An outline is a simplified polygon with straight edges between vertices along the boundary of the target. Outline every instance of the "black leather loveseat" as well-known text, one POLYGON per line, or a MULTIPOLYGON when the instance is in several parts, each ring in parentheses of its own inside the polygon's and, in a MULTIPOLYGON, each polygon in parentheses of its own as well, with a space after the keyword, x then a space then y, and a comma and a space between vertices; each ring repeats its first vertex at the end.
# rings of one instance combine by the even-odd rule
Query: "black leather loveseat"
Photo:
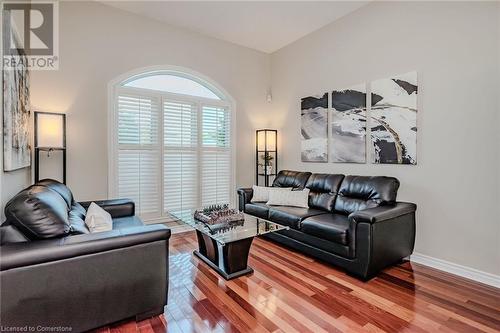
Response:
POLYGON ((7 329, 15 327, 39 331, 64 331, 81 332, 134 316, 139 319, 162 313, 167 302, 168 280, 168 245, 171 231, 164 226, 158 225, 145 226, 134 214, 135 204, 129 200, 117 200, 99 201, 95 202, 110 213, 113 219, 113 231, 90 234, 84 222, 87 203, 79 203, 75 201, 71 192, 64 184, 51 180, 43 180, 19 193, 7 203, 5 210, 7 220, 0 226, 1 244, 0 250, 1 326, 7 329))
POLYGON ((416 205, 411 203, 396 202, 397 191, 400 184, 396 178, 386 177, 346 176, 338 174, 315 174, 284 170, 277 175, 272 186, 277 187, 290 187, 294 189, 310 188, 308 208, 301 208, 285 206, 269 206, 264 202, 251 202, 253 192, 251 188, 238 188, 239 202, 239 209, 249 214, 291 227, 291 229, 265 235, 266 237, 325 261, 342 267, 348 272, 364 279, 368 279, 374 276, 382 269, 410 255, 413 251, 415 236, 415 217, 416 205))

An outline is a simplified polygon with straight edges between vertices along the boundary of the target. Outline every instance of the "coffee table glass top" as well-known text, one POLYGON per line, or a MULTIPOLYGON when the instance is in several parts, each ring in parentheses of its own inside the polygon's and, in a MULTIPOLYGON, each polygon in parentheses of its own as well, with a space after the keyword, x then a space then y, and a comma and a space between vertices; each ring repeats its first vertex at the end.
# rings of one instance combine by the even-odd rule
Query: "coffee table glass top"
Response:
POLYGON ((244 239, 282 230, 287 230, 290 228, 259 218, 244 213, 245 218, 244 220, 235 222, 213 225, 209 225, 197 220, 193 216, 193 212, 189 211, 183 211, 185 212, 172 214, 182 222, 189 225, 212 238, 222 245, 244 239))

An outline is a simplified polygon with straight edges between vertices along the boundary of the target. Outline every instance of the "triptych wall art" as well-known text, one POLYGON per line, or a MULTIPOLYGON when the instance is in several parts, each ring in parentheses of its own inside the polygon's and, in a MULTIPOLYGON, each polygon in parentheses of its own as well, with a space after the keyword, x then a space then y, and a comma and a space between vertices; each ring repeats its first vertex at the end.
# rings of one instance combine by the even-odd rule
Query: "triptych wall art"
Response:
POLYGON ((366 163, 366 85, 360 85, 343 90, 334 90, 332 94, 331 141, 330 145, 331 149, 331 154, 333 162, 341 162, 366 163))
POLYGON ((328 93, 326 93, 321 96, 310 96, 301 99, 301 157, 303 162, 328 162, 328 157, 327 153, 328 143, 328 93))
POLYGON ((379 163, 406 164, 417 164, 416 150, 417 130, 417 73, 413 72, 405 74, 375 81, 371 83, 371 89, 372 93, 371 98, 371 137, 373 148, 372 163, 379 163))
POLYGON ((329 109, 329 93, 319 96, 310 96, 301 99, 301 129, 302 135, 301 149, 302 162, 318 162, 353 163, 367 163, 367 128, 370 128, 370 141, 368 145, 371 163, 380 164, 417 164, 416 150, 417 130, 417 96, 418 88, 416 71, 371 82, 371 95, 367 95, 367 84, 362 84, 332 91, 331 96, 331 108, 329 109))

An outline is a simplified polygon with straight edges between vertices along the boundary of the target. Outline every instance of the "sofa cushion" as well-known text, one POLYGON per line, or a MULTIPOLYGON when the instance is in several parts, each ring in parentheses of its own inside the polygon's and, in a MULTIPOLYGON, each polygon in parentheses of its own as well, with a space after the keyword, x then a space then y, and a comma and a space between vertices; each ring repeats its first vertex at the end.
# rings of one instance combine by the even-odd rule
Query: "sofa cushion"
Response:
POLYGON ((119 230, 134 227, 142 226, 145 224, 136 216, 128 216, 126 217, 114 218, 113 221, 113 230, 119 230))
POLYGON ((376 207, 382 205, 391 204, 396 201, 397 191, 399 187, 399 182, 396 178, 380 176, 375 177, 365 176, 346 176, 342 182, 339 190, 339 194, 335 200, 334 211, 343 214, 347 215, 355 211, 376 207))
POLYGON ((309 178, 306 184, 306 188, 310 189, 309 202, 309 207, 314 208, 322 209, 326 210, 330 212, 333 211, 335 200, 341 183, 344 178, 344 175, 338 174, 312 174, 309 178))
POLYGON ((64 184, 52 179, 44 179, 34 184, 36 185, 45 186, 54 191, 60 194, 62 198, 67 202, 68 208, 72 208, 71 207, 73 203, 73 197, 72 193, 69 188, 65 185, 64 184))
POLYGON ((326 252, 335 254, 347 258, 352 258, 353 256, 350 250, 349 246, 344 245, 311 235, 298 230, 292 229, 287 230, 283 230, 273 233, 265 234, 264 237, 275 239, 282 242, 286 245, 288 240, 286 238, 289 238, 292 244, 296 245, 295 249, 299 249, 302 251, 310 247, 316 250, 321 250, 326 252), (284 239, 283 236, 287 236, 284 239))
POLYGON ((269 206, 266 205, 266 203, 249 203, 245 205, 245 213, 246 213, 262 218, 267 219, 268 217, 269 206))
POLYGON ((86 210, 81 204, 77 202, 73 202, 72 206, 70 211, 74 213, 76 215, 80 217, 84 220, 86 215, 86 210))
POLYGON ((302 220, 308 217, 316 215, 324 214, 325 212, 321 210, 310 208, 304 208, 285 206, 271 206, 269 209, 269 220, 295 229, 300 229, 302 220))
POLYGON ((86 234, 90 232, 85 223, 86 209, 77 202, 74 201, 68 214, 68 220, 70 225, 71 235, 80 234, 86 234))
POLYGON ((86 234, 90 232, 86 225, 84 221, 85 217, 86 216, 81 217, 81 215, 77 212, 73 210, 71 211, 70 211, 68 215, 68 219, 70 227, 70 232, 72 235, 77 234, 86 234))
POLYGON ((285 170, 281 170, 277 175, 273 182, 273 187, 289 187, 299 189, 303 189, 305 186, 307 181, 311 174, 310 172, 304 172, 285 170))
POLYGON ((307 234, 314 236, 344 245, 348 245, 348 237, 349 221, 347 216, 329 213, 328 214, 316 215, 303 220, 302 222, 301 231, 307 234))
POLYGON ((5 213, 7 220, 23 233, 27 237, 33 240, 50 238, 63 236, 70 233, 70 225, 68 219, 68 208, 67 203, 60 194, 44 186, 34 185, 20 192, 9 201, 5 208, 5 213))

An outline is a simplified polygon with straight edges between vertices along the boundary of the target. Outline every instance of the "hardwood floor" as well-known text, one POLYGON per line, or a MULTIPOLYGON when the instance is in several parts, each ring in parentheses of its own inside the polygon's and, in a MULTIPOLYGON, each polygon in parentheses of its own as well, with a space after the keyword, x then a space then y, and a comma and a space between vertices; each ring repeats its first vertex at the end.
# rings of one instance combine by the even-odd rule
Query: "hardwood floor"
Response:
POLYGON ((140 322, 125 322, 97 330, 99 332, 312 332, 500 332, 500 290, 420 265, 407 262, 388 269, 376 278, 364 283, 335 268, 263 239, 255 239, 251 251, 249 263, 255 270, 254 274, 226 282, 191 253, 197 246, 195 232, 172 235, 170 246, 170 279, 169 302, 164 315, 140 322))

